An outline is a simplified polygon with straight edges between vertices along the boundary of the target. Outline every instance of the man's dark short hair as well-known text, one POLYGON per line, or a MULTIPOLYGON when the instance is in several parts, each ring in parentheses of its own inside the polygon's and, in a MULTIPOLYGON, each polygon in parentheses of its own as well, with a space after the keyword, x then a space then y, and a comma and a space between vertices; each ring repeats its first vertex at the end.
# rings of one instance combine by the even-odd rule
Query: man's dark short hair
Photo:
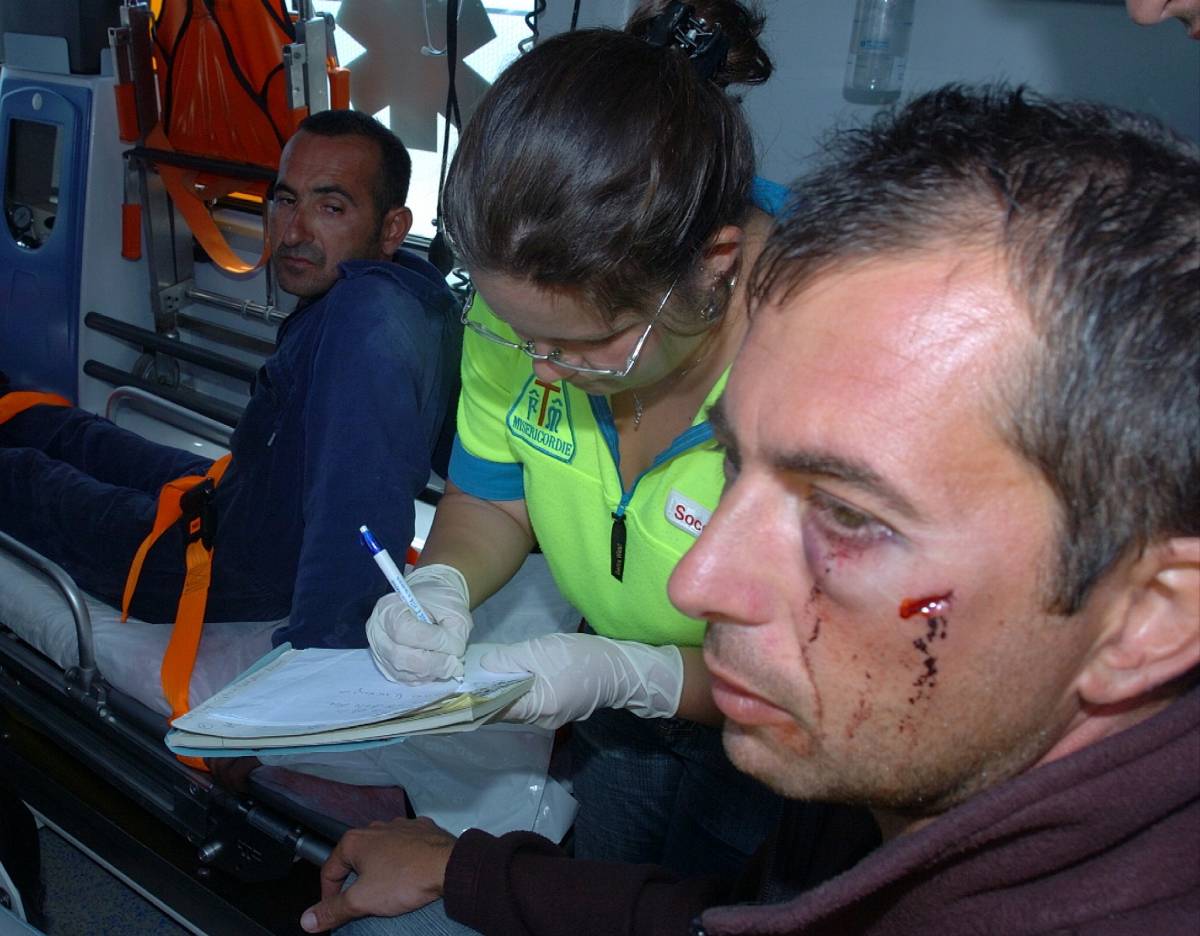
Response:
POLYGON ((1059 565, 1049 576, 1050 609, 1064 614, 1079 610, 1093 584, 1120 558, 1170 536, 1200 536, 1200 148, 1145 117, 1096 104, 1055 102, 1018 89, 951 86, 921 96, 897 112, 881 114, 870 127, 834 135, 823 166, 797 184, 791 210, 783 217, 754 273, 755 300, 784 298, 831 268, 880 255, 898 255, 937 248, 1000 250, 1014 295, 1027 306, 1039 342, 999 380, 1000 424, 1016 449, 1040 468, 1061 502, 1059 565))
POLYGON ((392 209, 406 204, 411 174, 411 158, 405 146, 395 134, 376 119, 362 112, 350 110, 324 110, 306 117, 298 126, 298 130, 325 137, 362 136, 375 142, 379 149, 381 172, 374 185, 377 211, 381 218, 392 209))

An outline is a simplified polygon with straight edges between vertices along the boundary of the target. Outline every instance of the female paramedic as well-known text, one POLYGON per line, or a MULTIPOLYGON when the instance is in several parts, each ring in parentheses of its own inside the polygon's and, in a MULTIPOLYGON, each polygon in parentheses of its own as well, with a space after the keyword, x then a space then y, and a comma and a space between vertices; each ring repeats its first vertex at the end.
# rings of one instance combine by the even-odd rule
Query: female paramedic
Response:
POLYGON ((783 190, 755 180, 752 139, 739 102, 723 90, 729 84, 763 82, 773 67, 757 41, 763 19, 732 0, 683 4, 658 0, 641 6, 625 30, 586 30, 550 38, 510 66, 490 89, 461 138, 444 194, 445 229, 478 294, 464 313, 463 387, 449 483, 410 587, 436 624, 422 624, 396 595, 380 600, 366 627, 375 658, 393 678, 410 681, 459 675, 471 624, 470 610, 508 580, 537 543, 563 593, 583 614, 586 631, 491 649, 482 661, 490 670, 530 670, 535 687, 506 713, 506 719, 556 727, 570 722, 575 793, 580 803, 574 842, 576 857, 663 864, 683 872, 728 870, 742 865, 775 821, 779 802, 767 789, 734 769, 724 754, 700 649, 705 623, 681 615, 668 602, 666 582, 717 503, 723 466, 706 419, 747 326, 746 276, 769 227, 783 190))

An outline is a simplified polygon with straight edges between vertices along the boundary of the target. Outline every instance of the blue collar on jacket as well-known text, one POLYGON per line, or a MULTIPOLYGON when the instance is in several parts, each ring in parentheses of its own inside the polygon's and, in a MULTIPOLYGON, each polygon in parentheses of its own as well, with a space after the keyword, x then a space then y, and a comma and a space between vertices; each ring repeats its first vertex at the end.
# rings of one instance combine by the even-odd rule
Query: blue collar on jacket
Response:
POLYGON ((390 260, 370 259, 360 259, 345 261, 338 265, 339 277, 325 293, 309 299, 301 299, 293 312, 279 327, 276 338, 276 344, 280 341, 289 325, 308 310, 320 304, 337 289, 339 282, 369 274, 381 273, 394 279, 423 304, 435 307, 447 301, 452 296, 442 276, 433 265, 412 251, 403 248, 396 251, 390 260))

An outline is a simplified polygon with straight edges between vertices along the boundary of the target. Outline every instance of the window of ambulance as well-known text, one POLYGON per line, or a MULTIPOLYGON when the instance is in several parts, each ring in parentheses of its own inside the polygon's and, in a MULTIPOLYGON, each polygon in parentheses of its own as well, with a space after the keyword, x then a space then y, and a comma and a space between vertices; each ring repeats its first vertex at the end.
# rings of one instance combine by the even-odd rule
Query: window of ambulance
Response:
MULTIPOLYGON (((411 237, 427 240, 434 236, 438 186, 441 174, 446 129, 447 79, 446 35, 447 3, 458 3, 458 60, 454 78, 459 109, 464 125, 489 84, 521 51, 520 43, 532 36, 525 16, 532 11, 536 0, 391 0, 386 4, 371 0, 313 0, 314 11, 333 14, 337 25, 336 42, 340 63, 351 71, 351 106, 373 115, 400 136, 412 155, 413 172, 408 203, 415 217, 411 237)), ((457 143, 457 131, 452 125, 449 138, 450 156, 457 143)))

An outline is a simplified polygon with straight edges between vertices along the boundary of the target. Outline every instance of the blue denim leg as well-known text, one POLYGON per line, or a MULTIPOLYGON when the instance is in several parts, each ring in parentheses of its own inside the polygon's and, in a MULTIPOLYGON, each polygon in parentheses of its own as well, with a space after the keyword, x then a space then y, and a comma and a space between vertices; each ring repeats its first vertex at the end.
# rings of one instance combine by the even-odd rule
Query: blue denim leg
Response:
MULTIPOLYGON (((119 606, 129 565, 136 550, 153 525, 157 496, 130 488, 104 483, 64 462, 55 460, 32 448, 4 448, 0 450, 0 529, 63 566, 81 588, 115 606, 119 606)), ((172 621, 183 581, 183 539, 179 528, 169 529, 148 553, 131 610, 135 616, 152 621, 172 621)))
POLYGON ((724 754, 719 729, 679 719, 641 719, 624 710, 601 710, 572 728, 571 747, 574 793, 581 806, 575 823, 574 848, 577 858, 660 864, 684 874, 738 871, 776 825, 784 801, 761 784, 736 769, 724 754))
MULTIPOLYGON (((92 414, 72 408, 36 406, 0 425, 0 528, 61 565, 85 591, 119 608, 130 563, 139 545, 152 528, 160 487, 174 478, 205 473, 211 461, 174 447, 158 445, 92 414)), ((267 578, 240 562, 257 531, 243 524, 218 524, 213 576, 205 613, 206 621, 273 620, 287 616, 291 601, 291 583, 267 578)), ((150 622, 173 622, 183 584, 185 565, 182 529, 175 526, 167 530, 147 554, 130 609, 132 615, 150 622)))
POLYGON ((0 424, 0 447, 37 449, 49 458, 66 463, 99 481, 156 495, 162 485, 175 478, 190 474, 203 474, 211 464, 210 460, 171 446, 159 445, 89 412, 69 407, 35 406, 0 424))
POLYGON ((365 917, 334 930, 335 936, 479 936, 477 931, 451 919, 446 915, 443 900, 437 900, 410 913, 395 917, 365 917))

